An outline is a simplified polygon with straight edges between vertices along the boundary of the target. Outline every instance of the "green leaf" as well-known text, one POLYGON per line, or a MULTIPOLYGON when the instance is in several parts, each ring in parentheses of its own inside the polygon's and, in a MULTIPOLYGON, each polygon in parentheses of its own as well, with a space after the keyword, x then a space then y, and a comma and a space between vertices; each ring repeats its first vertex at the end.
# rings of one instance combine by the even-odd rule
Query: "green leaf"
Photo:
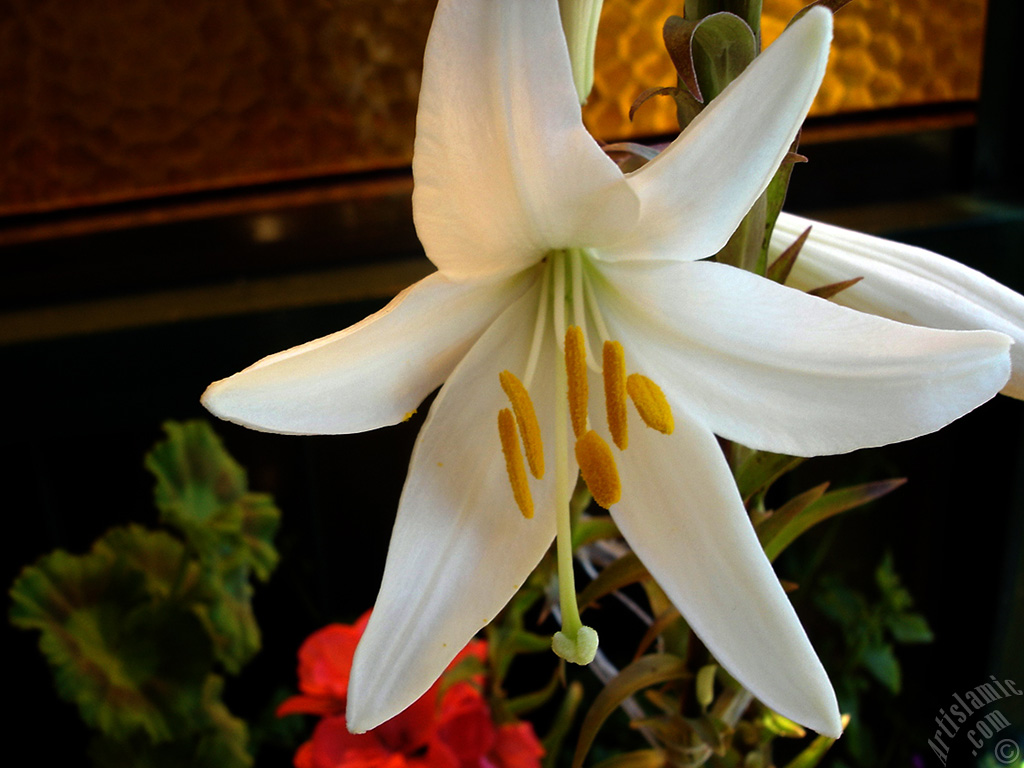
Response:
POLYGON ((629 552, 616 560, 602 570, 594 580, 588 584, 578 596, 578 604, 582 611, 602 597, 631 584, 651 578, 650 574, 634 552, 629 552))
POLYGON ((672 680, 682 679, 691 676, 683 659, 667 654, 653 654, 634 661, 608 682, 595 699, 582 724, 573 761, 573 768, 580 768, 587 753, 597 733, 605 721, 618 707, 622 702, 642 689, 654 685, 672 680))
POLYGON ((734 14, 745 20, 748 26, 756 33, 759 28, 762 10, 762 0, 685 0, 685 14, 688 19, 696 20, 717 12, 726 11, 734 14))
POLYGON ((855 285, 863 279, 862 275, 857 277, 833 283, 806 291, 807 294, 825 299, 830 299, 845 290, 855 285))
POLYGON ((85 555, 75 556, 59 550, 24 569, 12 588, 11 620, 17 627, 41 630, 39 647, 51 666, 59 696, 76 704, 85 723, 118 740, 142 733, 155 742, 169 740, 177 732, 191 727, 201 709, 203 682, 212 660, 209 639, 187 605, 161 598, 174 592, 176 582, 192 585, 197 577, 193 568, 181 569, 185 549, 172 536, 135 527, 111 530, 85 555))
POLYGON ((893 646, 887 643, 881 643, 867 647, 861 657, 862 665, 870 672, 873 677, 887 687, 894 694, 898 694, 901 687, 901 672, 899 663, 894 652, 893 646))
POLYGON ((685 19, 678 16, 669 16, 663 28, 664 42, 681 82, 699 102, 706 104, 714 98, 752 62, 756 54, 756 43, 753 31, 743 19, 731 13, 720 12, 708 15, 698 20, 685 19))
POLYGON ((748 501, 755 493, 767 489, 774 481, 800 464, 803 460, 802 458, 762 451, 754 451, 742 460, 735 473, 737 486, 744 501, 748 501))
POLYGON ((146 458, 146 465, 158 480, 154 494, 164 522, 180 531, 199 559, 204 596, 194 609, 212 637, 217 658, 229 672, 237 672, 260 648, 261 636, 251 605, 252 590, 250 575, 266 581, 276 565, 279 557, 273 543, 281 515, 269 495, 249 492, 245 470, 226 452, 222 443, 207 423, 199 420, 184 423, 170 422, 163 425, 168 438, 156 446, 146 458))
POLYGON ((239 500, 247 491, 246 471, 226 452, 221 441, 206 422, 195 420, 183 423, 168 422, 163 425, 168 438, 155 446, 145 459, 145 466, 156 476, 155 500, 165 523, 177 528, 187 535, 196 525, 209 522, 225 507, 239 500))
MULTIPOLYGON (((836 741, 836 739, 819 735, 802 751, 792 760, 786 764, 785 768, 813 768, 819 764, 829 749, 836 741)), ((843 715, 843 724, 844 730, 849 721, 848 717, 843 715)))
POLYGON ((574 552, 583 546, 601 540, 621 538, 619 530, 610 516, 601 516, 597 517, 583 517, 572 527, 572 548, 574 552))
MULTIPOLYGON (((768 268, 766 274, 767 278, 781 284, 785 284, 799 254, 811 231, 809 226, 795 241, 785 248, 782 252, 768 268)), ((766 229, 766 235, 764 248, 766 254, 771 235, 771 229, 766 229)))
POLYGON ((114 768, 179 768, 184 765, 193 768, 247 768, 254 762, 247 749, 248 729, 245 722, 231 715, 220 699, 223 679, 211 674, 204 683, 204 700, 201 707, 202 721, 194 730, 178 734, 174 740, 156 743, 143 736, 136 736, 130 739, 96 738, 91 745, 89 755, 95 766, 114 768))
POLYGON ((655 749, 648 749, 629 752, 614 756, 598 763, 594 768, 665 768, 668 764, 667 756, 663 751, 655 749))
POLYGON ((887 494, 904 484, 907 480, 900 478, 867 483, 826 493, 815 499, 809 499, 824 487, 820 486, 794 499, 791 506, 786 505, 759 525, 757 531, 769 559, 773 560, 798 537, 815 525, 831 517, 863 505, 887 494))
MULTIPOLYGON (((548 684, 539 690, 512 698, 507 701, 505 706, 510 713, 518 717, 541 707, 548 703, 561 686, 561 676, 557 668, 548 684)), ((547 645, 550 649, 550 640, 547 645)))
POLYGON ((821 498, 827 490, 829 483, 825 482, 793 498, 761 520, 756 526, 757 535, 770 560, 775 560, 772 555, 775 551, 774 542, 785 530, 787 526, 809 506, 821 498))
POLYGON ((554 768, 558 765, 564 741, 574 721, 583 697, 583 686, 577 681, 573 681, 567 688, 562 702, 542 743, 544 754, 542 761, 543 768, 554 768))
MULTIPOLYGON (((806 158, 796 152, 799 145, 800 137, 799 132, 792 144, 788 153, 776 171, 763 195, 765 206, 764 227, 760 244, 760 252, 759 263, 767 264, 768 252, 771 239, 777 219, 783 207, 794 165, 798 162, 806 162, 806 158)), ((784 283, 788 272, 788 268, 780 280, 773 277, 777 282, 784 283)), ((794 260, 799 249, 798 245, 790 258, 794 260)), ((770 277, 767 269, 759 273, 770 277)), ((789 265, 791 269, 792 260, 789 265)))
POLYGON ((916 613, 905 613, 888 617, 884 622, 897 642, 903 644, 917 644, 933 642, 934 636, 925 617, 916 613))

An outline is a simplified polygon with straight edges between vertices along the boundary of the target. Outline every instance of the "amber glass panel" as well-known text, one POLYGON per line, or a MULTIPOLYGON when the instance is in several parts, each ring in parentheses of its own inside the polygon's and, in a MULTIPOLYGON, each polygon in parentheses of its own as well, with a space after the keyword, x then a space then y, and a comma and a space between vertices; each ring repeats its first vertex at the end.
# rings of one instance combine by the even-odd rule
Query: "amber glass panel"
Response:
POLYGON ((62 207, 277 180, 406 165, 410 157, 422 54, 436 0, 0 0, 0 214, 62 207))
MULTIPOLYGON (((853 0, 836 15, 835 40, 827 74, 811 114, 825 115, 882 108, 974 100, 978 98, 987 0, 853 0)), ((592 131, 606 138, 669 133, 677 127, 670 98, 654 98, 639 110, 632 125, 628 122, 628 111, 633 99, 647 87, 674 85, 674 73, 661 48, 660 30, 663 19, 681 8, 681 0, 605 0, 598 50, 595 90, 585 113, 592 131)), ((795 13, 810 0, 763 0, 763 34, 765 46, 775 39, 795 13)))
MULTIPOLYGON (((422 50, 436 0, 2 0, 0 18, 0 215, 53 209, 282 180, 405 166, 410 161, 422 50)), ((838 14, 832 66, 815 108, 818 114, 977 98, 985 0, 855 0, 838 14)), ((627 118, 629 104, 647 86, 673 85, 674 77, 659 40, 663 18, 682 9, 683 0, 606 0, 600 41, 597 88, 587 109, 588 123, 600 138, 665 134, 675 127, 670 101, 659 98, 644 106, 631 126, 627 118)), ((765 40, 773 38, 804 0, 765 0, 765 40)))

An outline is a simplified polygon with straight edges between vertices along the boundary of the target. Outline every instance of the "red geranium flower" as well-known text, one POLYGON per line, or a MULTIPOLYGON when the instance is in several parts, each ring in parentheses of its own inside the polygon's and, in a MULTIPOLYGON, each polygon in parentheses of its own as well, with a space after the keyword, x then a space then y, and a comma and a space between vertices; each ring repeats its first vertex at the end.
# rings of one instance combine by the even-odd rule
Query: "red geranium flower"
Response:
MULTIPOLYGON (((529 723, 495 725, 486 701, 477 688, 469 682, 456 682, 441 693, 443 678, 409 708, 377 728, 363 734, 349 734, 344 717, 350 669, 355 648, 368 620, 369 612, 353 625, 332 624, 312 634, 299 650, 299 686, 302 693, 283 702, 276 713, 280 716, 299 713, 322 716, 310 740, 301 746, 294 759, 296 768, 538 768, 543 750, 529 723)), ((452 661, 452 667, 471 656, 486 660, 486 643, 475 640, 452 661)))

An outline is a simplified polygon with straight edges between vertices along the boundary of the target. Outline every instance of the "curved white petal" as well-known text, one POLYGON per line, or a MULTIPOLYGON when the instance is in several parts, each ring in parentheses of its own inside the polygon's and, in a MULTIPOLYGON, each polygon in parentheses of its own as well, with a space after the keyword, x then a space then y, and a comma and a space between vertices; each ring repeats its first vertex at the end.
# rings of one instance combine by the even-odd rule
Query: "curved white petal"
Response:
POLYGON ((614 246, 597 255, 610 260, 654 259, 694 260, 708 257, 722 248, 773 176, 789 148, 809 108, 825 72, 832 25, 831 12, 815 7, 785 32, 734 81, 659 156, 627 177, 641 199, 641 213, 636 228, 614 246))
POLYGON ((836 453, 901 441, 937 430, 994 396, 1009 378, 1009 337, 990 331, 942 331, 906 325, 845 308, 728 266, 711 262, 604 264, 605 286, 603 300, 610 311, 609 326, 647 369, 640 371, 660 382, 668 396, 717 434, 753 448, 805 456, 836 453))
MULTIPOLYGON (((485 626, 516 592, 548 548, 554 536, 553 471, 549 470, 541 481, 530 481, 536 508, 534 519, 524 519, 513 501, 497 430, 497 412, 508 405, 499 382, 499 373, 506 368, 521 375, 526 362, 538 298, 536 288, 517 301, 480 338, 443 387, 418 438, 398 512, 381 588, 370 621, 355 654, 350 681, 347 720, 353 732, 365 731, 397 714, 423 694, 475 633, 485 626)), ((551 446, 554 395, 553 355, 542 355, 531 391, 546 446, 551 446)))
POLYGON ((231 377, 210 384, 201 401, 215 416, 250 428, 287 434, 340 434, 364 431, 400 422, 445 379, 487 326, 528 287, 535 274, 528 271, 511 277, 454 283, 441 273, 430 275, 401 293, 379 312, 340 332, 267 357, 231 377))
POLYGON ((1024 400, 1024 296, 971 268, 927 250, 782 213, 779 217, 771 242, 771 258, 775 257, 808 227, 812 227, 810 235, 802 249, 787 283, 802 291, 857 277, 865 278, 833 298, 834 302, 865 312, 916 325, 953 330, 986 329, 1007 333, 1016 343, 1011 347, 1012 375, 1001 393, 1024 400))
POLYGON ((417 231, 429 257, 443 272, 463 276, 500 268, 517 269, 536 262, 551 248, 598 246, 613 239, 622 227, 631 227, 637 217, 638 201, 614 163, 602 152, 583 126, 556 0, 440 0, 427 46, 418 115, 413 167, 415 183, 413 206, 417 231))
POLYGON ((837 702, 828 678, 755 535, 722 452, 714 436, 685 412, 675 411, 675 431, 667 436, 644 427, 634 412, 630 413, 630 444, 626 451, 616 453, 623 485, 622 500, 610 510, 623 535, 687 621, 725 669, 769 707, 822 734, 837 737, 842 733, 837 702))

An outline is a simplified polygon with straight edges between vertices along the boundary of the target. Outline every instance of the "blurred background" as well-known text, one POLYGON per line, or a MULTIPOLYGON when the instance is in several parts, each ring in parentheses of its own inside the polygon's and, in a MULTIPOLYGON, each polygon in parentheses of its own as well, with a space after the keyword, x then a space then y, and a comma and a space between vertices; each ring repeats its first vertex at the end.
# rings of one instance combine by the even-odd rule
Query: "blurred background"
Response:
MULTIPOLYGON (((57 547, 81 553, 111 524, 155 521, 143 454, 159 438, 161 421, 203 416, 198 399, 206 385, 276 351, 340 329, 380 307, 396 292, 430 271, 412 227, 410 163, 422 52, 434 5, 430 0, 93 0, 0 0, 0 370, 6 407, 0 437, 4 515, 2 577, 10 585, 22 567, 57 547)), ((804 132, 802 151, 811 161, 794 172, 786 210, 927 247, 968 264, 1019 290, 1024 289, 1024 212, 1019 124, 1011 124, 1010 105, 1018 100, 1020 5, 1013 0, 855 0, 838 14, 830 69, 804 132)), ((915 753, 937 765, 926 743, 952 696, 996 676, 1024 683, 1024 569, 1024 404, 999 398, 942 433, 904 445, 809 463, 789 481, 793 493, 829 478, 839 483, 908 476, 908 485, 865 510, 825 526, 778 569, 782 577, 805 582, 824 569, 866 589, 886 551, 936 634, 934 644, 901 648, 902 699, 863 706, 877 731, 879 764, 907 765, 915 753)), ((331 620, 352 619, 372 604, 420 411, 412 422, 362 436, 289 438, 216 424, 229 449, 249 469, 252 488, 273 493, 283 511, 280 569, 254 597, 265 649, 225 691, 230 706, 252 722, 266 716, 280 692, 294 689, 295 652, 303 637, 331 620)), ((629 120, 629 105, 646 87, 674 85, 674 72, 659 39, 665 17, 682 13, 682 0, 606 0, 597 51, 598 79, 584 119, 599 140, 665 141, 676 126, 672 100, 651 99, 629 120)), ((72 706, 58 700, 34 635, 3 625, 16 713, 8 731, 42 746, 49 761, 80 757, 89 739, 72 706)), ((803 3, 798 0, 764 0, 766 45, 803 3)), ((807 614, 812 639, 843 657, 835 626, 807 614)), ((269 743, 256 764, 288 764, 290 748, 269 743)), ((1019 700, 1000 707, 1020 736, 1024 707, 1019 700)))

